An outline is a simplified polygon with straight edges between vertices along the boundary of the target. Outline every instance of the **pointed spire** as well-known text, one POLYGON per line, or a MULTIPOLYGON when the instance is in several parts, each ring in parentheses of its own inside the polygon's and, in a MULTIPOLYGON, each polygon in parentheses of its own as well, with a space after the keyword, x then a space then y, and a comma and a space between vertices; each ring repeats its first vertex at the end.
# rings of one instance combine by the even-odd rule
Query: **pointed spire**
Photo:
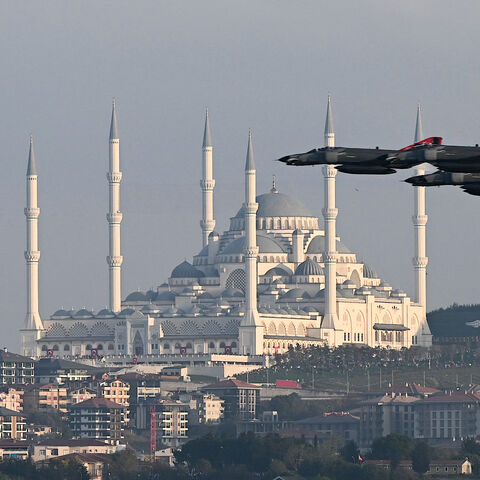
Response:
POLYGON ((203 148, 212 146, 209 117, 208 108, 206 110, 205 119, 205 123, 203 141, 203 148))
POLYGON ((416 122, 415 135, 414 142, 418 142, 424 139, 423 129, 422 125, 421 114, 421 108, 419 103, 417 106, 417 113, 416 122))
POLYGON ((331 97, 329 93, 328 97, 327 106, 327 112, 325 124, 325 129, 324 134, 326 135, 330 134, 334 134, 333 121, 333 119, 331 107, 331 97))
POLYGON ((36 165, 33 146, 33 136, 30 136, 30 142, 29 153, 27 171, 27 175, 37 175, 36 165))
POLYGON ((250 129, 249 128, 248 141, 247 154, 246 159, 246 163, 245 170, 247 171, 251 170, 255 170, 255 166, 253 150, 252 141, 252 133, 250 129))
POLYGON ((119 138, 118 133, 117 125, 116 110, 116 106, 115 99, 113 99, 112 104, 112 113, 110 131, 110 137, 109 135, 110 140, 119 138))

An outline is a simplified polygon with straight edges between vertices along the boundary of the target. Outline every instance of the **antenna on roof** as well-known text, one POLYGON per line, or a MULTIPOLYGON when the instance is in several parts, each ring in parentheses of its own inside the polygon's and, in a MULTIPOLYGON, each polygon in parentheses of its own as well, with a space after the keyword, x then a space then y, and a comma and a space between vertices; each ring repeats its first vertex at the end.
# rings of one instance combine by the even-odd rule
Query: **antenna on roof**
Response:
POLYGON ((273 174, 272 183, 271 193, 278 193, 278 191, 276 187, 276 176, 277 175, 273 174))

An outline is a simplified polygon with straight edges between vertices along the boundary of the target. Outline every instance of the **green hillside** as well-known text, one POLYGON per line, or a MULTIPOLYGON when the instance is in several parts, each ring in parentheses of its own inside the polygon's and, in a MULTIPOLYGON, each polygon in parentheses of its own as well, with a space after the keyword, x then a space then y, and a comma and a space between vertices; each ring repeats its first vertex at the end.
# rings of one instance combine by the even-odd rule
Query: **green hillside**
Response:
POLYGON ((453 304, 452 306, 431 311, 427 315, 427 320, 434 337, 475 337, 480 336, 480 305, 461 305, 453 304), (467 325, 467 323, 476 321, 478 320, 479 327, 467 325))

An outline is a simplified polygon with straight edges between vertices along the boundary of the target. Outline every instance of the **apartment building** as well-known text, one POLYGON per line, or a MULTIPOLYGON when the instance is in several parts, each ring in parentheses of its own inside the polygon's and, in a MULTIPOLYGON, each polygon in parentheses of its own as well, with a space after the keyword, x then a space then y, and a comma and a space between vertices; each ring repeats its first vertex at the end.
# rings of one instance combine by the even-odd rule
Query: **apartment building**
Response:
POLYGON ((2 407, 19 412, 23 410, 23 404, 24 388, 17 386, 4 385, 0 387, 0 407, 2 407))
POLYGON ((67 389, 65 386, 55 384, 47 384, 41 385, 35 384, 33 385, 29 385, 25 387, 24 398, 24 407, 26 411, 30 411, 54 409, 65 414, 67 411, 68 400, 67 389))
POLYGON ((162 400, 151 407, 151 415, 155 415, 155 422, 151 422, 151 435, 155 436, 157 440, 157 446, 162 445, 175 448, 188 441, 188 417, 190 408, 188 404, 180 401, 162 400))
POLYGON ((19 412, 2 407, 0 407, 0 439, 5 439, 26 440, 26 417, 19 412))
POLYGON ((35 362, 31 358, 9 352, 6 348, 0 351, 0 384, 29 384, 34 382, 34 372, 35 362))

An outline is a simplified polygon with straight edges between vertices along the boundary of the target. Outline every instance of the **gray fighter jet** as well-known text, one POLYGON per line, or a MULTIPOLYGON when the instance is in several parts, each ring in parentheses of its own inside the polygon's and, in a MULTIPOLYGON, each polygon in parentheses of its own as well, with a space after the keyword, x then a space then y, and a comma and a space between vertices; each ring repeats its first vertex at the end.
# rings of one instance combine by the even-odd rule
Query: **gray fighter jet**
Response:
POLYGON ((459 186, 467 193, 473 195, 480 196, 480 173, 472 173, 452 172, 439 171, 429 174, 421 175, 410 177, 404 181, 411 184, 414 186, 442 186, 446 185, 459 186))
POLYGON ((460 146, 442 145, 442 137, 430 137, 398 150, 370 149, 361 148, 327 147, 312 150, 305 153, 289 155, 278 160, 289 165, 301 166, 323 164, 335 165, 340 172, 355 174, 393 174, 399 169, 407 169, 422 163, 429 163, 441 170, 451 172, 480 173, 480 147, 476 146, 460 146))

